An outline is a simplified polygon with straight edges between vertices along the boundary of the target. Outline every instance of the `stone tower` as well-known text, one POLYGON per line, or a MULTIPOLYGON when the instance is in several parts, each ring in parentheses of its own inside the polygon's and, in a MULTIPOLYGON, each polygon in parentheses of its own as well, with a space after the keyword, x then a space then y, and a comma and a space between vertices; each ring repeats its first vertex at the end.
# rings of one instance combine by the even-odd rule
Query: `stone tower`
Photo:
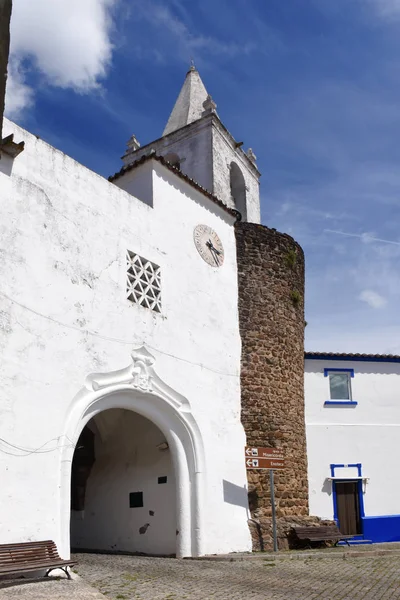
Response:
POLYGON ((241 142, 237 142, 222 123, 216 111, 216 105, 207 91, 195 67, 191 66, 164 130, 162 137, 142 147, 133 135, 127 143, 127 150, 122 159, 127 166, 153 150, 209 191, 222 200, 226 205, 239 211, 243 220, 255 223, 260 223, 259 174, 256 164, 256 158, 251 149, 243 151, 241 142))
MULTIPOLYGON (((260 225, 238 222, 236 226, 239 296, 239 316, 242 345, 241 386, 241 415, 248 445, 282 449, 286 459, 286 470, 275 471, 275 492, 278 528, 278 541, 281 548, 287 547, 287 533, 293 525, 308 524, 314 520, 308 516, 308 494, 307 461, 304 406, 304 256, 301 247, 288 235, 260 225)), ((271 507, 268 471, 248 471, 249 495, 249 504, 253 519, 250 523, 255 549, 271 547, 271 507)))

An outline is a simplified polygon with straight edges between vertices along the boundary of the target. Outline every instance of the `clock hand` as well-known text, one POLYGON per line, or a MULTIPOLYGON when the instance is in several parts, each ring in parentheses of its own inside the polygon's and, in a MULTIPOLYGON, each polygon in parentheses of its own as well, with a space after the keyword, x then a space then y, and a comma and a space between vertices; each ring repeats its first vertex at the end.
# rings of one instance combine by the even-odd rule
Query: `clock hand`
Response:
POLYGON ((214 247, 210 239, 206 243, 206 245, 209 249, 212 255, 217 266, 219 266, 220 263, 219 262, 218 255, 222 254, 214 247))
POLYGON ((219 261, 218 256, 216 256, 215 252, 215 248, 213 247, 211 248, 210 249, 211 252, 215 262, 218 267, 219 265, 219 261))
POLYGON ((206 242, 207 247, 212 251, 214 251, 217 255, 221 255, 221 252, 217 250, 211 241, 212 240, 208 240, 208 242, 206 242))

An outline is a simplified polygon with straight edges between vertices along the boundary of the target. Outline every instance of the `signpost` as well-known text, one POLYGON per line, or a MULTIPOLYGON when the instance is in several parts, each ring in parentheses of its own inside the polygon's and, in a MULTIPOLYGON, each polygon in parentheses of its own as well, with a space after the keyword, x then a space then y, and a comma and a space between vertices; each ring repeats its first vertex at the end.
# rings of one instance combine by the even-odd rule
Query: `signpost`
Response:
POLYGON ((274 448, 256 447, 249 447, 245 446, 245 455, 246 469, 266 470, 270 470, 270 486, 271 498, 272 514, 273 536, 274 552, 278 551, 277 540, 276 519, 276 515, 274 491, 274 469, 280 470, 285 468, 285 459, 282 450, 274 448))

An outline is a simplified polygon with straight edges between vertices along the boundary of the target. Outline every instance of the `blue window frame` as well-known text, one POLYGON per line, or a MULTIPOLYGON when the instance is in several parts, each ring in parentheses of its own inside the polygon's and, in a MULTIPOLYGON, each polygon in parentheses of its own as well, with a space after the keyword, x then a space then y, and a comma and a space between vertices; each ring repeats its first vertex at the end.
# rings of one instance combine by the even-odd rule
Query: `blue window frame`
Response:
POLYGON ((329 381, 329 389, 330 393, 329 400, 325 401, 324 405, 339 405, 356 406, 357 402, 352 399, 351 379, 354 378, 354 369, 324 368, 324 377, 327 377, 329 381))

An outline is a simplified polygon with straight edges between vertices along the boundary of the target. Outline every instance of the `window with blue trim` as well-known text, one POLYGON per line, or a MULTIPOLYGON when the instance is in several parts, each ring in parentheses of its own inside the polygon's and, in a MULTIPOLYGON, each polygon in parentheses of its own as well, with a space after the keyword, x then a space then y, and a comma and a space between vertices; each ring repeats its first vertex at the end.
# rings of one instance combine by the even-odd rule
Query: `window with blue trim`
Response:
POLYGON ((329 382, 329 400, 325 401, 325 404, 337 404, 356 405, 357 403, 352 398, 351 380, 354 376, 354 369, 325 368, 324 371, 324 376, 328 378, 329 382))
POLYGON ((349 373, 345 372, 334 372, 329 374, 330 400, 351 400, 351 383, 349 373))

